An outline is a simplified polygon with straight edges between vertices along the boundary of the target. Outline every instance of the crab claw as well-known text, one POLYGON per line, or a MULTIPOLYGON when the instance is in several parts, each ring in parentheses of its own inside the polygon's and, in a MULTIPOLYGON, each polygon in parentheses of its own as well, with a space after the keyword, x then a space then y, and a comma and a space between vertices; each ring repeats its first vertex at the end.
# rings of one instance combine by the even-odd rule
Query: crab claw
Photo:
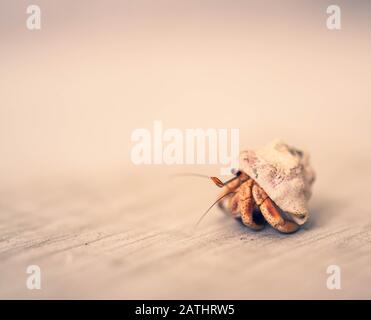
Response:
POLYGON ((210 177, 210 178, 215 184, 216 185, 221 188, 224 187, 225 184, 218 178, 216 177, 210 177))

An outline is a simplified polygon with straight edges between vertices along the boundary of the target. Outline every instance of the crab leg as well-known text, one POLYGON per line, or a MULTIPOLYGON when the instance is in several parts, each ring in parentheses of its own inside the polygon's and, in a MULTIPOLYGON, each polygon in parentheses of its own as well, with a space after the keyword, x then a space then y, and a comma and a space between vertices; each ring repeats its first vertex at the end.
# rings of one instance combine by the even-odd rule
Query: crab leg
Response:
POLYGON ((258 185, 254 182, 252 189, 252 194, 254 199, 265 219, 272 227, 283 233, 291 233, 297 231, 299 227, 297 224, 291 221, 284 219, 279 211, 273 202, 268 196, 264 190, 258 185))
MULTIPOLYGON (((218 203, 219 208, 221 208, 225 213, 232 214, 232 216, 236 218, 239 217, 238 206, 238 201, 236 204, 236 199, 237 193, 232 193, 226 196, 220 201, 218 203)), ((227 193, 223 193, 221 196, 221 197, 226 194, 227 193)))
POLYGON ((240 207, 239 198, 239 194, 237 191, 230 199, 228 206, 229 206, 229 211, 234 218, 236 218, 240 217, 240 207))
MULTIPOLYGON (((239 217, 238 198, 238 193, 237 193, 239 186, 241 182, 239 177, 237 178, 232 179, 225 184, 222 183, 223 186, 223 190, 221 196, 222 198, 225 194, 226 195, 219 203, 218 201, 218 205, 222 210, 232 214, 232 216, 236 218, 239 217), (230 196, 226 194, 231 193, 230 196)), ((215 177, 212 177, 212 181, 213 180, 215 184, 220 185, 215 177)))
POLYGON ((241 218, 243 223, 247 226, 255 230, 260 230, 264 227, 264 223, 256 223, 253 218, 253 212, 255 204, 252 193, 253 181, 254 180, 250 179, 248 181, 241 185, 238 192, 239 206, 241 218))

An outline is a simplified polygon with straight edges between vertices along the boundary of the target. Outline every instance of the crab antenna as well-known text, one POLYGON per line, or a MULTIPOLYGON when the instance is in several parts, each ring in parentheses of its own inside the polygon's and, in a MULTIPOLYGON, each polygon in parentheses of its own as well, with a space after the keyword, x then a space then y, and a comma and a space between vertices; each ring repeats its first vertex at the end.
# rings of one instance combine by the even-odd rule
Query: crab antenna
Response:
POLYGON ((219 178, 215 177, 213 177, 201 174, 193 173, 177 173, 179 174, 174 174, 169 177, 187 177, 187 176, 204 178, 211 179, 217 186, 221 188, 223 187, 230 182, 236 179, 238 176, 235 177, 223 183, 219 178))
POLYGON ((191 172, 184 172, 182 173, 178 173, 170 175, 170 176, 174 177, 189 176, 201 177, 206 178, 210 178, 209 176, 202 174, 195 173, 191 172))
POLYGON ((199 219, 196 224, 195 226, 196 228, 207 214, 213 207, 216 204, 221 200, 228 195, 234 193, 232 192, 233 191, 229 192, 220 197, 205 211, 199 219))
POLYGON ((227 181, 223 183, 219 178, 215 177, 210 177, 210 178, 217 186, 221 188, 228 184, 229 183, 233 181, 239 177, 239 175, 236 175, 236 176, 227 181))

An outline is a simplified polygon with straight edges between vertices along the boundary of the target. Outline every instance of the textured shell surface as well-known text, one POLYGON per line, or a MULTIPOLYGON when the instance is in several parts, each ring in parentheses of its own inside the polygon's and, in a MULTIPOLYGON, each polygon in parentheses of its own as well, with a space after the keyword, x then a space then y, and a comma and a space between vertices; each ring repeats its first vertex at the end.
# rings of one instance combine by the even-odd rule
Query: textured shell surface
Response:
POLYGON ((285 143, 281 140, 275 140, 264 147, 254 150, 247 150, 240 153, 240 169, 246 173, 258 183, 281 210, 289 216, 296 222, 301 225, 307 221, 309 215, 308 206, 308 202, 311 196, 313 183, 315 179, 315 173, 310 164, 309 158, 309 154, 285 143))

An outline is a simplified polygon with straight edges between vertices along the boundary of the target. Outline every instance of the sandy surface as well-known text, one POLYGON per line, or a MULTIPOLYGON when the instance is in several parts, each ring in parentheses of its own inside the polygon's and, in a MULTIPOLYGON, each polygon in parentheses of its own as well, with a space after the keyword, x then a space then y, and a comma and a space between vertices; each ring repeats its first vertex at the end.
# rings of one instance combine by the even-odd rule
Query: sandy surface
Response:
POLYGON ((51 184, 39 182, 13 191, 2 189, 0 260, 1 287, 0 296, 4 298, 224 298, 370 298, 371 224, 367 202, 363 200, 369 198, 369 189, 358 189, 361 180, 354 181, 347 175, 319 184, 311 205, 312 218, 302 230, 292 235, 283 235, 268 227, 260 232, 252 232, 215 208, 197 229, 195 224, 200 215, 214 199, 217 190, 205 180, 185 178, 174 180, 152 173, 148 180, 118 174, 115 178, 96 180, 89 179, 64 183, 62 178, 51 184), (40 265, 42 272, 42 290, 27 290, 25 283, 27 278, 26 267, 32 264, 40 265), (329 290, 326 286, 328 266, 334 264, 341 267, 341 290, 329 290), (164 183, 153 184, 153 178, 164 183))

